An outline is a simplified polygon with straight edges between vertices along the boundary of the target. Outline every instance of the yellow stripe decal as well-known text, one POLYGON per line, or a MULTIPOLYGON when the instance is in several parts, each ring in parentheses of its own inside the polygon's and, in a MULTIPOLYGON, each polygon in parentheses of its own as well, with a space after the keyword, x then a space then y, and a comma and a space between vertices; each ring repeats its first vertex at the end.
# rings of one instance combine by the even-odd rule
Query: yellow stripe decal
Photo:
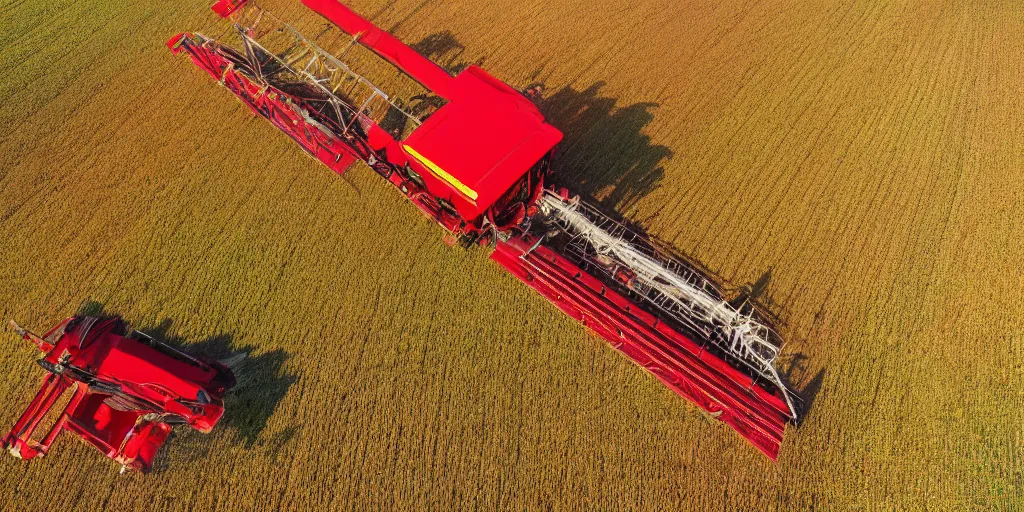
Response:
POLYGON ((408 145, 403 145, 405 150, 438 177, 445 181, 475 202, 478 197, 477 192, 471 189, 452 176, 408 145))

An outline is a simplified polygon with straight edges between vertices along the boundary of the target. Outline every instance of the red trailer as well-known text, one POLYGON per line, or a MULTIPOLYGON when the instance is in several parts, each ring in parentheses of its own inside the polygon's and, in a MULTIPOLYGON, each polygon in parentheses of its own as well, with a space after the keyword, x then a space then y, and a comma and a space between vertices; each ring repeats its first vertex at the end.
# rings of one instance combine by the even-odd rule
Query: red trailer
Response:
POLYGON ((233 22, 226 39, 213 39, 197 33, 179 33, 167 43, 175 54, 185 54, 260 116, 265 117, 331 169, 341 174, 356 160, 365 162, 454 238, 468 244, 494 245, 493 259, 705 411, 729 425, 774 460, 778 454, 786 423, 798 418, 793 396, 774 367, 782 345, 751 301, 730 300, 700 271, 568 193, 547 187, 553 153, 563 134, 547 122, 531 99, 474 65, 454 76, 335 0, 302 0, 305 4, 353 37, 347 47, 335 56, 275 17, 246 0, 221 0, 212 9, 233 22), (351 54, 359 48, 369 50, 418 84, 422 92, 414 95, 401 88, 387 92, 359 72, 363 60, 351 54))
POLYGON ((45 355, 37 361, 47 372, 39 391, 27 409, 4 440, 4 447, 14 456, 25 460, 46 455, 59 433, 66 430, 76 435, 122 466, 122 470, 150 471, 156 453, 166 440, 174 425, 187 425, 203 433, 209 433, 224 413, 223 397, 235 384, 234 376, 228 367, 216 361, 188 355, 137 331, 127 333, 124 322, 119 318, 76 316, 62 321, 43 336, 38 336, 11 322, 11 326, 23 339, 33 342, 45 355), (51 428, 38 442, 31 437, 65 392, 72 393, 51 428))

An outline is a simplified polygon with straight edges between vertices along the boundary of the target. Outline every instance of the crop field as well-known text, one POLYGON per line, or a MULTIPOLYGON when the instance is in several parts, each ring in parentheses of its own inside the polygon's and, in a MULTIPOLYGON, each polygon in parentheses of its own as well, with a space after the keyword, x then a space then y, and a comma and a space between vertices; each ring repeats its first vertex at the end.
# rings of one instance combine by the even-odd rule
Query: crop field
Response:
MULTIPOLYGON (((82 308, 121 314, 137 328, 217 356, 242 349, 251 353, 224 420, 211 435, 181 431, 165 446, 153 475, 118 475, 116 465, 65 433, 48 456, 30 463, 0 458, 0 507, 12 510, 225 510, 410 509, 1021 510, 1024 506, 1024 42, 1024 3, 1017 1, 819 0, 351 0, 352 7, 452 71, 474 62, 515 87, 544 83, 543 112, 567 135, 556 161, 557 181, 633 221, 737 287, 760 282, 786 342, 782 372, 806 400, 806 419, 789 429, 776 465, 725 426, 707 417, 494 264, 483 250, 447 246, 440 231, 364 165, 337 177, 163 44, 179 31, 219 34, 227 26, 208 11, 208 1, 0 0, 0 315, 40 332, 82 308)), ((43 377, 33 347, 7 332, 0 336, 0 429, 13 424, 43 377)), ((329 25, 295 0, 266 0, 260 4, 311 36, 329 25)))

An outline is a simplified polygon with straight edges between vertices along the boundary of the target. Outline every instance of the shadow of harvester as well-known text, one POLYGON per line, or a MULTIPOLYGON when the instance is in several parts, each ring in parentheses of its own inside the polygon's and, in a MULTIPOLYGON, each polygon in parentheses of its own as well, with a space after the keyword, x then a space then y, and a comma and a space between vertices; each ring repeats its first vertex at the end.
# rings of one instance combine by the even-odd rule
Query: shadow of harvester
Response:
POLYGON ((783 380, 791 385, 797 382, 802 382, 799 388, 794 391, 797 398, 797 407, 800 415, 796 423, 798 427, 807 421, 813 405, 819 396, 824 383, 826 368, 820 368, 815 372, 813 377, 808 378, 812 369, 808 366, 809 358, 801 352, 787 354, 779 357, 779 369, 783 380))
POLYGON ((598 82, 583 90, 565 87, 546 98, 539 104, 548 121, 564 131, 565 139, 559 149, 554 164, 557 171, 554 176, 555 183, 581 195, 586 200, 598 203, 603 209, 623 212, 631 209, 639 200, 658 187, 664 176, 663 162, 673 156, 673 152, 666 146, 653 143, 642 131, 654 118, 652 111, 659 104, 651 102, 636 103, 619 107, 617 99, 599 94, 605 83, 598 82))
POLYGON ((234 346, 231 334, 217 335, 195 343, 168 334, 173 323, 171 319, 165 319, 157 325, 138 329, 172 346, 178 347, 191 354, 202 355, 220 360, 225 360, 241 353, 248 354, 233 370, 238 383, 225 399, 225 414, 218 427, 233 429, 236 440, 244 442, 247 448, 251 448, 266 427, 268 421, 297 377, 286 373, 281 369, 290 356, 281 348, 255 356, 251 355, 257 347, 249 346, 234 346))

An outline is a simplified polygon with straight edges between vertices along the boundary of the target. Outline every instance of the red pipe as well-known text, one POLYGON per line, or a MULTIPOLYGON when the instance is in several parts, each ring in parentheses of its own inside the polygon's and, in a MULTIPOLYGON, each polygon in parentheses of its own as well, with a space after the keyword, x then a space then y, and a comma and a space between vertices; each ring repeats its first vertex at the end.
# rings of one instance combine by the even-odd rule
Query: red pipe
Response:
POLYGON ((85 386, 79 386, 72 398, 67 405, 59 419, 44 438, 39 444, 39 450, 45 454, 54 441, 58 434, 63 430, 73 411, 75 411, 87 394, 88 390, 85 386))
MULTIPOLYGON (((4 444, 9 444, 16 440, 26 443, 31 437, 38 425, 57 399, 69 386, 66 380, 62 377, 49 372, 44 378, 37 394, 25 412, 17 422, 6 440, 4 444)), ((28 454, 27 458, 31 458, 35 454, 28 454)))
POLYGON ((301 0, 306 6, 326 18, 347 33, 354 36, 359 35, 359 42, 393 64, 436 94, 450 100, 450 85, 453 79, 444 69, 418 53, 387 32, 382 30, 347 7, 335 0, 301 0))

